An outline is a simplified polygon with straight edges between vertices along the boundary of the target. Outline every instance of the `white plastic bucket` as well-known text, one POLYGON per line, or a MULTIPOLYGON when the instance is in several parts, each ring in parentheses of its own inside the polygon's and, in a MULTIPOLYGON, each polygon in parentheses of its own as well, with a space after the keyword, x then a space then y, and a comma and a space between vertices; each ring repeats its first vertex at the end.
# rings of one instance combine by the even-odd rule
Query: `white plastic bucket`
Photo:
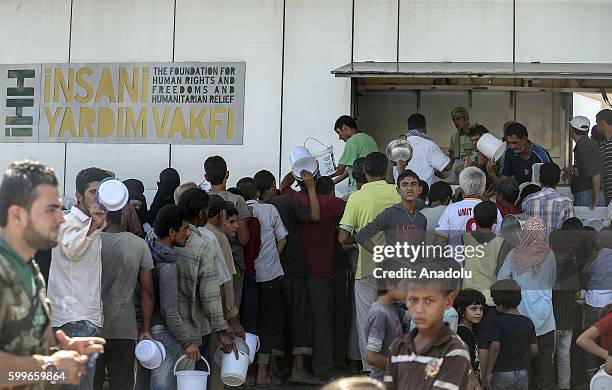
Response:
POLYGON ((178 359, 174 366, 174 374, 177 378, 177 390, 201 390, 206 389, 207 383, 207 379, 210 373, 210 368, 209 364, 205 358, 201 356, 201 358, 205 363, 208 371, 190 370, 182 370, 177 372, 177 367, 179 362, 187 356, 183 355, 182 357, 178 359))
POLYGON ((129 197, 129 192, 126 186, 122 182, 115 178, 108 178, 103 180, 98 184, 96 196, 99 204, 105 209, 109 211, 116 211, 122 209, 127 204, 129 197))
POLYGON ((543 164, 544 163, 536 163, 532 165, 532 181, 539 184, 540 182, 540 169, 543 164))
POLYGON ((313 158, 311 154, 307 148, 303 146, 297 146, 290 150, 289 157, 293 175, 297 179, 301 179, 301 171, 304 170, 311 172, 314 175, 316 175, 318 166, 317 160, 313 158))
POLYGON ((142 366, 148 369, 154 369, 158 368, 166 357, 166 352, 164 347, 162 343, 156 340, 150 340, 149 339, 140 341, 136 346, 135 353, 136 357, 142 366))
POLYGON ((600 369, 593 377, 590 383, 590 390, 608 390, 612 389, 612 376, 606 373, 604 369, 600 367, 600 369))
POLYGON ((324 144, 320 141, 312 137, 308 137, 304 142, 304 146, 309 150, 313 158, 317 160, 318 164, 319 172, 321 176, 328 176, 336 171, 336 166, 334 157, 333 152, 333 146, 328 146, 324 144), (309 140, 316 142, 313 146, 307 147, 306 145, 309 140))
POLYGON ((260 342, 258 336, 247 332, 246 334, 245 332, 245 339, 247 344, 249 348, 249 362, 252 364, 254 361, 256 353, 259 350, 260 346, 260 342))
POLYGON ((489 133, 484 133, 480 138, 477 144, 477 150, 483 154, 488 158, 496 161, 500 159, 504 154, 507 148, 506 143, 489 133))
POLYGON ((241 386, 246 380, 247 373, 250 362, 250 351, 248 345, 241 339, 238 338, 234 340, 235 345, 236 343, 238 358, 236 358, 236 353, 233 351, 229 353, 222 353, 221 370, 221 380, 225 385, 233 387, 241 386))

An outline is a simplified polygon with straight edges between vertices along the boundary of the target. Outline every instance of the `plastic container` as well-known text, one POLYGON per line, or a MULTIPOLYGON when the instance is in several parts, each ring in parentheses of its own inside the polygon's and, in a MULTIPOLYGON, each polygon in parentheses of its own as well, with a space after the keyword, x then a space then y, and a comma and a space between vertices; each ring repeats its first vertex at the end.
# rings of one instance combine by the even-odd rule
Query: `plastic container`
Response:
POLYGON ((153 369, 158 368, 166 357, 166 352, 164 347, 162 343, 156 340, 147 340, 149 339, 140 341, 136 346, 135 353, 136 357, 139 361, 142 366, 148 369, 153 369))
POLYGON ((308 137, 304 142, 304 146, 309 150, 313 158, 317 160, 319 172, 320 176, 328 176, 332 174, 336 171, 336 166, 334 157, 333 152, 333 146, 328 146, 324 144, 320 141, 312 137, 308 137), (306 146, 309 140, 313 141, 316 143, 309 147, 306 146))
POLYGON ((236 353, 233 351, 229 353, 223 353, 221 361, 221 380, 225 385, 233 387, 241 386, 246 380, 247 373, 250 362, 249 354, 250 354, 249 348, 245 341, 237 337, 234 342, 238 351, 238 358, 236 358, 236 353))
POLYGON ((306 147, 302 146, 297 146, 290 150, 289 157, 293 175, 296 179, 301 180, 301 171, 304 170, 311 172, 312 174, 316 176, 318 169, 318 163, 316 159, 312 157, 311 153, 306 147))
POLYGON ((483 154, 488 158, 496 161, 500 159, 504 154, 507 148, 506 143, 489 133, 484 133, 480 138, 477 144, 477 150, 483 154))
POLYGON ((260 343, 259 338, 257 335, 253 334, 247 332, 246 334, 245 332, 245 340, 249 348, 249 360, 251 364, 254 362, 255 356, 260 347, 260 343))
POLYGON ((600 369, 593 377, 590 383, 590 390, 612 390, 612 376, 606 373, 604 369, 600 367, 600 369))
POLYGON ((99 204, 108 211, 116 211, 122 209, 127 204, 129 197, 129 192, 126 186, 122 182, 115 178, 108 178, 103 180, 98 184, 96 196, 99 204))
POLYGON ((205 362, 208 371, 190 370, 182 370, 177 372, 177 367, 179 362, 187 356, 183 355, 182 357, 178 359, 174 366, 174 374, 177 378, 177 390, 201 390, 206 389, 208 376, 210 375, 210 367, 208 361, 203 357, 200 358, 205 362))

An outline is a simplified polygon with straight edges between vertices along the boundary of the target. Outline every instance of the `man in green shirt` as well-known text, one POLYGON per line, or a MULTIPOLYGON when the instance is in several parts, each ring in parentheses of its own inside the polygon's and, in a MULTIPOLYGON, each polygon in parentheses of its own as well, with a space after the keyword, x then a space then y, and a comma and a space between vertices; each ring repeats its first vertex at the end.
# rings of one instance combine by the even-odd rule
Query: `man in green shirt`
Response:
POLYGON ((46 299, 45 282, 33 257, 38 250, 48 250, 57 245, 60 224, 64 222, 56 176, 53 170, 37 162, 22 161, 13 163, 4 174, 0 188, 0 279, 0 387, 6 386, 25 385, 19 389, 31 390, 48 388, 52 382, 78 384, 85 370, 89 355, 102 352, 105 341, 101 338, 67 337, 62 331, 52 332, 50 325, 49 305, 46 299))
POLYGON ((355 181, 352 175, 353 164, 356 159, 361 157, 365 157, 370 153, 378 151, 376 141, 368 134, 360 132, 354 119, 346 114, 338 118, 334 126, 334 130, 338 135, 339 139, 346 143, 343 153, 338 162, 338 166, 335 172, 328 177, 335 179, 334 180, 335 185, 348 177, 349 179, 349 191, 352 192, 356 190, 356 186, 355 181))

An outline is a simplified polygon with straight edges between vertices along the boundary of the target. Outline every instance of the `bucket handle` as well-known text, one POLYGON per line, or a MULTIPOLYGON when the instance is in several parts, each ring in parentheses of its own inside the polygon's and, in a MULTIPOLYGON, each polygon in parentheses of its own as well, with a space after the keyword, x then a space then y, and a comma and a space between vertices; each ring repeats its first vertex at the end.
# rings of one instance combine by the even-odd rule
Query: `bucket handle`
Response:
POLYGON ((306 147, 306 144, 308 140, 312 140, 318 143, 323 146, 327 149, 329 148, 329 146, 324 144, 324 143, 315 138, 311 137, 307 137, 304 142, 304 147, 306 147))
MULTIPOLYGON (((182 355, 175 363, 173 371, 174 375, 176 375, 176 370, 179 362, 183 359, 187 357, 186 355, 182 355)), ((203 360, 205 362, 207 369, 208 374, 212 373, 211 372, 209 364, 207 360, 202 356, 201 355, 201 360, 203 360)))

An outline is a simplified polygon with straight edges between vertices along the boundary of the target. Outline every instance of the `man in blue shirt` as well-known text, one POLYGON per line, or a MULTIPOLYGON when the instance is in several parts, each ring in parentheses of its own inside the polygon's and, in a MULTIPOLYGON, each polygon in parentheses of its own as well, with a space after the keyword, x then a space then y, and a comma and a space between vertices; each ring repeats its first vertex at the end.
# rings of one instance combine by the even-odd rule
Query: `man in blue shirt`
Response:
POLYGON ((532 166, 536 163, 546 163, 553 162, 548 152, 541 146, 531 142, 528 138, 528 132, 524 125, 515 121, 507 127, 504 132, 505 139, 509 148, 506 152, 502 161, 500 179, 514 177, 519 184, 532 181, 532 166))

